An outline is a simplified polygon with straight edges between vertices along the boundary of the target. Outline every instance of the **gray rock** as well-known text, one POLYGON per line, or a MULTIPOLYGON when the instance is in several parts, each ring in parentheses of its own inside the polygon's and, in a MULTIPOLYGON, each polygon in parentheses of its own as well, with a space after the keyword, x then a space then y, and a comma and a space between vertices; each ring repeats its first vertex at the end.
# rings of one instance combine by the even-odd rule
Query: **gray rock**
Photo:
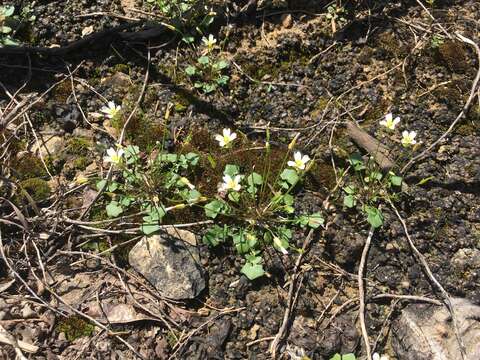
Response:
MULTIPOLYGON (((394 324, 392 330, 392 344, 398 360, 456 360, 461 358, 460 348, 455 335, 450 315, 444 306, 439 306, 420 304, 413 304, 406 307, 399 318, 394 324)), ((480 307, 471 303, 467 300, 459 298, 453 298, 452 303, 458 324, 460 335, 466 348, 467 360, 480 360, 480 307)))
POLYGON ((196 244, 195 235, 189 231, 171 228, 156 235, 145 237, 133 247, 129 254, 129 261, 133 268, 141 274, 165 296, 172 299, 191 299, 196 297, 205 287, 204 273, 199 260, 199 252, 195 245, 196 244))

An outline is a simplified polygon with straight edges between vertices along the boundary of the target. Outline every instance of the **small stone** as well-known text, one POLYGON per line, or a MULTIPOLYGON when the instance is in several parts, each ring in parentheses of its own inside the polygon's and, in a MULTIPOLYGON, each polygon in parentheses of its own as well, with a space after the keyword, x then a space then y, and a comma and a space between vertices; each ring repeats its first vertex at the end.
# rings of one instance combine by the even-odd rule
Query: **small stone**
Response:
POLYGON ((141 274, 166 297, 177 300, 184 299, 194 299, 205 287, 205 282, 204 273, 200 263, 200 259, 199 252, 196 246, 196 239, 194 234, 189 231, 173 228, 169 228, 156 235, 145 237, 133 247, 129 254, 129 261, 133 268, 141 274))
POLYGON ((475 269, 480 269, 480 250, 471 248, 462 248, 455 253, 452 259, 452 263, 456 269, 460 271, 464 271, 468 268, 475 269))

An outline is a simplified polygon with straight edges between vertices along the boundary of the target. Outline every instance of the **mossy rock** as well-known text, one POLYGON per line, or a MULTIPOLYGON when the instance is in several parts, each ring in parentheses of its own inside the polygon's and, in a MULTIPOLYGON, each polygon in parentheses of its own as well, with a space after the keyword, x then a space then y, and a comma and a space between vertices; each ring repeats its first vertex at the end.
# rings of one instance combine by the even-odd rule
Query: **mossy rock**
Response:
POLYGON ((29 203, 25 195, 22 195, 23 191, 26 191, 32 198, 35 202, 40 202, 45 200, 49 197, 51 193, 51 189, 47 181, 40 178, 32 178, 21 181, 19 184, 20 186, 20 192, 17 197, 18 201, 22 203, 29 203))
POLYGON ((64 333, 68 341, 73 341, 81 337, 88 337, 92 335, 95 329, 94 325, 79 316, 75 315, 66 318, 60 321, 56 328, 56 331, 64 333))

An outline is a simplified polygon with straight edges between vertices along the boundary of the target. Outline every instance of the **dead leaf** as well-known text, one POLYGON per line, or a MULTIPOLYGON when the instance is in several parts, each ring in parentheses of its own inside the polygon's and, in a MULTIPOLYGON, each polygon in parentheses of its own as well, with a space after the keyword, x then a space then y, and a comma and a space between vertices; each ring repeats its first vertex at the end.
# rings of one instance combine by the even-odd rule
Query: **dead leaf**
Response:
POLYGON ((82 35, 83 37, 89 35, 93 33, 94 29, 94 27, 93 26, 89 26, 82 29, 82 35))

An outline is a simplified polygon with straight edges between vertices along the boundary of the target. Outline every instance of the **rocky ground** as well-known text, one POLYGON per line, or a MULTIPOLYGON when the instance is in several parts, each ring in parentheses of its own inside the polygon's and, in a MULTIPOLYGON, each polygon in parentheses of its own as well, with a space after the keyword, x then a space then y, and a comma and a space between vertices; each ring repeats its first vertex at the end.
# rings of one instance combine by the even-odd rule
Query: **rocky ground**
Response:
MULTIPOLYGON (((0 48, 0 131, 1 135, 0 206, 0 357, 42 359, 267 359, 273 356, 284 359, 330 359, 336 354, 354 353, 359 360, 369 357, 361 324, 372 352, 389 355, 391 359, 462 359, 458 339, 465 343, 465 359, 480 359, 480 327, 477 314, 480 296, 480 94, 475 82, 479 66, 480 4, 475 0, 435 2, 422 8, 417 1, 345 1, 345 13, 329 13, 327 1, 211 1, 193 11, 164 10, 142 0, 14 1, 16 18, 12 25, 18 46, 0 48), (268 138, 279 154, 299 132, 297 147, 315 158, 315 166, 296 195, 296 212, 322 212, 326 225, 312 232, 297 231, 292 242, 305 250, 284 255, 272 248, 264 250, 266 276, 250 282, 240 271, 244 261, 230 245, 211 248, 200 242, 206 226, 199 224, 175 233, 161 234, 152 246, 142 239, 135 218, 113 223, 106 221, 104 197, 97 198, 96 180, 106 176, 109 167, 102 163, 105 150, 117 142, 127 121, 124 144, 136 144, 146 153, 165 136, 168 151, 184 151, 186 142, 197 151, 211 151, 213 136, 227 127, 245 135, 246 145, 256 147, 268 138), (370 227, 362 212, 345 207, 343 186, 356 177, 341 175, 350 153, 359 152, 365 157, 369 151, 344 125, 353 121, 387 148, 387 156, 395 161, 392 171, 404 177, 404 186, 394 196, 394 207, 382 201, 383 225, 373 233, 361 276, 364 289, 359 289, 358 272, 370 227), (208 93, 196 87, 184 70, 197 61, 202 37, 194 27, 217 38, 217 56, 228 61, 228 83, 208 93), (400 137, 382 129, 380 122, 389 111, 402 119, 397 130, 417 131, 417 144, 410 153, 401 146, 400 137), (109 120, 100 111, 108 100, 121 105, 123 117, 109 120), (407 242, 406 231, 425 263, 407 242), (454 318, 443 304, 453 302, 454 318), (192 33, 193 45, 181 40, 192 33)), ((167 220, 171 225, 208 221, 203 212, 191 210, 167 220)), ((202 172, 196 180, 204 192, 217 176, 202 172)), ((239 159, 257 165, 258 154, 239 159)))

